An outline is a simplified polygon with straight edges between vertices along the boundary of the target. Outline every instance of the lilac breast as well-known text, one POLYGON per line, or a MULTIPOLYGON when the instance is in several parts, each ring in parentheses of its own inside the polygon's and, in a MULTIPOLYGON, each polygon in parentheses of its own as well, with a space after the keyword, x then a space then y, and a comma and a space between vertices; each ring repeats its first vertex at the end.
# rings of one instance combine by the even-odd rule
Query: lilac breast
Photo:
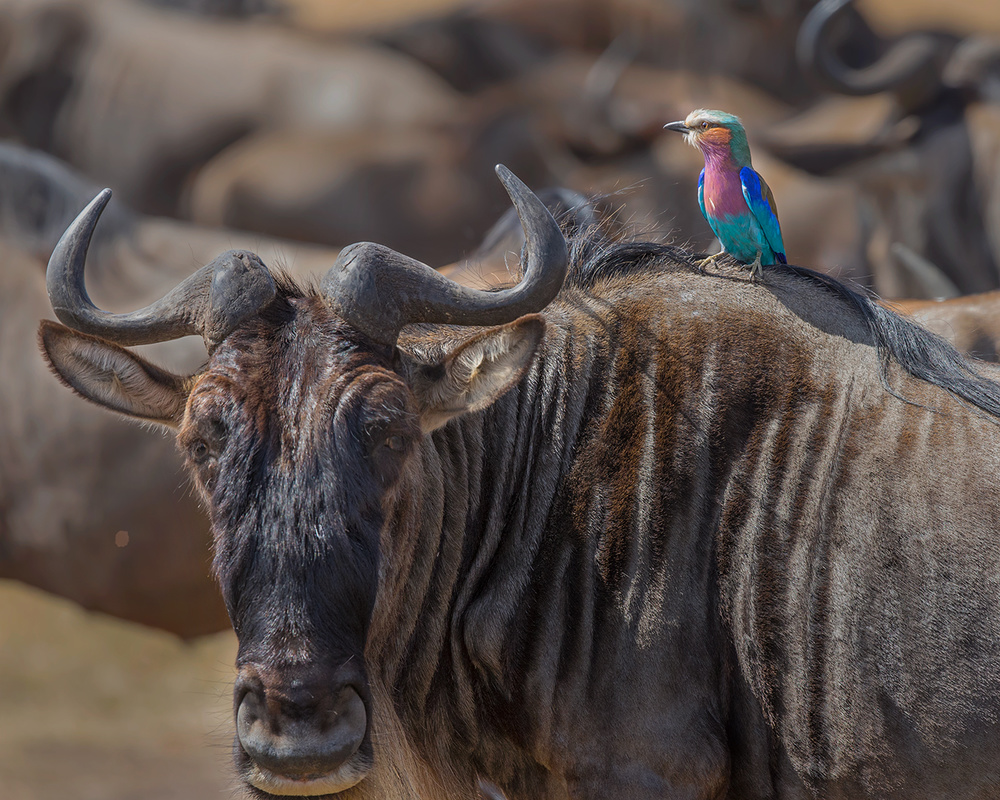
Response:
POLYGON ((718 166, 709 161, 706 166, 703 198, 707 215, 718 218, 748 214, 748 207, 744 198, 739 173, 739 168, 729 164, 718 166))

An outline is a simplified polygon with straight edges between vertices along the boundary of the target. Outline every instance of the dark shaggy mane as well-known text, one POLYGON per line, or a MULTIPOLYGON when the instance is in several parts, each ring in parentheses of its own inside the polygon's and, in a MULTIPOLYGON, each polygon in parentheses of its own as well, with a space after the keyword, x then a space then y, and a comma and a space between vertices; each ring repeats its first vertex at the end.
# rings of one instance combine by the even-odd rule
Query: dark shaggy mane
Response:
POLYGON ((805 280, 815 284, 847 301, 858 313, 871 333, 881 357, 880 377, 885 389, 898 398, 905 401, 889 384, 887 366, 890 361, 894 361, 911 375, 941 388, 995 417, 1000 418, 1000 385, 978 373, 974 361, 964 356, 944 338, 878 304, 869 296, 860 294, 834 278, 804 267, 781 265, 777 268, 788 270, 805 280))
MULTIPOLYGON (((964 356, 942 337, 876 303, 870 296, 858 292, 832 277, 804 267, 778 264, 764 270, 778 270, 797 277, 816 291, 829 293, 843 300, 868 329, 881 357, 880 378, 886 390, 901 400, 909 402, 889 385, 887 366, 893 360, 910 375, 939 387, 995 417, 1000 419, 1000 384, 979 375, 973 361, 964 356)), ((570 269, 566 285, 588 290, 604 279, 671 269, 698 270, 697 261, 701 256, 678 246, 654 242, 613 240, 596 231, 579 231, 570 238, 570 269)))
POLYGON ((694 254, 677 246, 654 242, 632 241, 609 243, 598 240, 570 242, 570 267, 565 286, 587 290, 592 289, 597 283, 610 278, 661 271, 665 268, 685 268, 694 272, 698 271, 694 254))

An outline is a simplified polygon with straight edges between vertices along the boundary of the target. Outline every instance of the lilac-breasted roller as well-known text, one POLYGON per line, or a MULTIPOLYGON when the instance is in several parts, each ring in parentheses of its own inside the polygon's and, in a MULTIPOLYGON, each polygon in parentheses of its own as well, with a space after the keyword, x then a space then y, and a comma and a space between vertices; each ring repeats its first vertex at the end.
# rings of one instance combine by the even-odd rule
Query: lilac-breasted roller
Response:
POLYGON ((751 155, 744 127, 737 116, 721 111, 700 109, 691 112, 684 121, 666 124, 666 129, 684 133, 688 142, 699 149, 704 156, 705 166, 699 177, 698 198, 701 210, 725 251, 739 261, 751 265, 751 277, 761 275, 761 266, 787 262, 774 197, 766 182, 751 166, 751 155))

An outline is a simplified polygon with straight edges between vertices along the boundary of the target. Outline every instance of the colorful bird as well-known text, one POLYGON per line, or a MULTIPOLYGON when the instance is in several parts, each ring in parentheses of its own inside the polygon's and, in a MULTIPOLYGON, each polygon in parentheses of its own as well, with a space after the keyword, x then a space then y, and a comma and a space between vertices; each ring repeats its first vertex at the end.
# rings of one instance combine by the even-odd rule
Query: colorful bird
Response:
POLYGON ((666 129, 684 133, 687 141, 702 151, 706 165, 699 176, 698 199, 703 214, 722 245, 723 251, 751 267, 751 276, 755 278, 762 274, 761 266, 787 262, 774 197, 764 180, 751 166, 751 155, 744 127, 737 116, 721 111, 701 109, 691 112, 685 120, 664 125, 666 129))

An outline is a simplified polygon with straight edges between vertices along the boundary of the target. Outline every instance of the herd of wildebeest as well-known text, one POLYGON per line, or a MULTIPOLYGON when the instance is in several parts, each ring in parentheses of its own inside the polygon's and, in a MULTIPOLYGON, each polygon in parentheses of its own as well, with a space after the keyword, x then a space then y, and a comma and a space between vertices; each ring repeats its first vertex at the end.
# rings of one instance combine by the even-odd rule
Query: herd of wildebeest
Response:
POLYGON ((0 572, 98 610, 189 637, 233 626, 239 639, 234 714, 236 771, 250 796, 597 798, 992 798, 1000 796, 1000 400, 1000 338, 1000 37, 918 29, 891 37, 874 29, 850 0, 491 0, 411 23, 337 35, 299 28, 280 0, 0 0, 0 566, 0 572), (740 114, 779 207, 789 264, 768 266, 759 280, 725 259, 702 265, 713 239, 695 198, 700 156, 661 128, 698 106, 740 114))

